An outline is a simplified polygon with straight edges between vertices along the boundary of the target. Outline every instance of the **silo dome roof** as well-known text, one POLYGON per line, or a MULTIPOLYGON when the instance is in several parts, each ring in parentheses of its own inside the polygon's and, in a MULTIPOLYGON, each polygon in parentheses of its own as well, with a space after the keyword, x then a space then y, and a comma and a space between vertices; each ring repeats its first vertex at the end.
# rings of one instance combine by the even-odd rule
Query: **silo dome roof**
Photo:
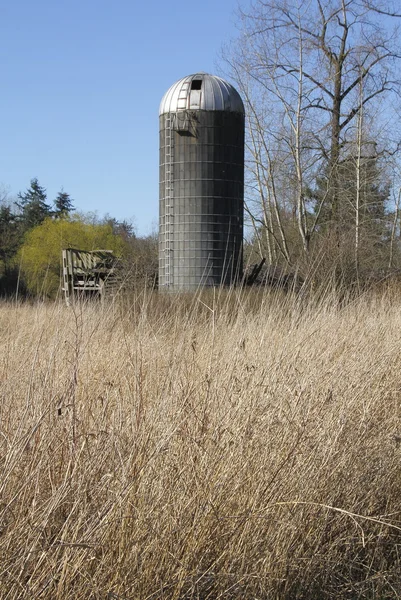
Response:
POLYGON ((171 86, 162 99, 159 110, 159 115, 170 112, 176 112, 182 110, 197 110, 224 111, 244 113, 244 106, 241 98, 239 94, 233 86, 221 78, 207 73, 201 72, 187 76, 181 79, 171 86))

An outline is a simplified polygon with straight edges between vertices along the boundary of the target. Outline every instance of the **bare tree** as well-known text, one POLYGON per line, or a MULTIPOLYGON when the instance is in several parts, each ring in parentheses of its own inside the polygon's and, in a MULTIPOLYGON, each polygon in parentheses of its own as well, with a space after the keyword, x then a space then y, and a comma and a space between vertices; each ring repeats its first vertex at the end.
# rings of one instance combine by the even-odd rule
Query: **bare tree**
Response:
MULTIPOLYGON (((253 199, 258 197, 262 222, 268 231, 269 257, 274 257, 274 247, 290 264, 293 260, 287 224, 289 217, 298 234, 299 245, 305 255, 309 255, 311 240, 324 227, 329 231, 339 232, 348 213, 341 183, 341 165, 355 141, 355 129, 363 134, 362 115, 385 99, 388 103, 399 90, 400 82, 397 75, 399 63, 397 19, 399 15, 393 2, 383 0, 256 0, 249 11, 241 15, 241 40, 226 57, 245 101, 248 114, 248 143, 253 199), (320 179, 320 194, 313 193, 320 179)), ((355 221, 355 261, 359 253, 360 208, 359 204, 355 221)), ((354 177, 360 176, 361 155, 359 165, 354 177)), ((359 139, 360 149, 364 140, 359 139)))
POLYGON ((389 259, 388 268, 392 269, 394 265, 394 252, 397 229, 399 220, 401 199, 401 185, 397 189, 396 195, 391 231, 390 242, 389 255, 389 259))

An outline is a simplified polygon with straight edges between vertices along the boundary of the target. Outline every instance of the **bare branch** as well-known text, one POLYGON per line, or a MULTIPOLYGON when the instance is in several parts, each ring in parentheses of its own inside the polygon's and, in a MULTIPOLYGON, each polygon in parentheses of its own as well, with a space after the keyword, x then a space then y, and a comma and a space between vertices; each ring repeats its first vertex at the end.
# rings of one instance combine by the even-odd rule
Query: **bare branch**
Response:
POLYGON ((365 0, 364 3, 367 9, 381 15, 392 17, 399 18, 401 17, 401 13, 394 10, 389 9, 387 10, 379 7, 375 5, 375 3, 369 0, 365 0))

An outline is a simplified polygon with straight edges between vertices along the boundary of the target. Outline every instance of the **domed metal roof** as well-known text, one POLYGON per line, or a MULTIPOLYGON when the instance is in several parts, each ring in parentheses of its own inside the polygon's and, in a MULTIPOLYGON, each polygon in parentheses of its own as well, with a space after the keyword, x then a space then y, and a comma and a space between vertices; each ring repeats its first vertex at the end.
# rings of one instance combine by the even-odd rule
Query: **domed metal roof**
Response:
POLYGON ((224 111, 244 113, 244 106, 241 98, 239 94, 233 86, 219 77, 205 73, 200 72, 181 79, 171 86, 162 99, 159 110, 159 115, 170 112, 175 112, 183 110, 195 110, 224 111))

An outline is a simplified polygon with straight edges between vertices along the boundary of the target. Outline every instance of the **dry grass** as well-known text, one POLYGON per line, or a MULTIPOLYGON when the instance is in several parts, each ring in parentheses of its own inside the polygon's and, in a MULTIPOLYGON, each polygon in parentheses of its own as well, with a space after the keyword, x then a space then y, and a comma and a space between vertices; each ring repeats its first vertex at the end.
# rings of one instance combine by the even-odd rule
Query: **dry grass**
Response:
POLYGON ((384 294, 340 304, 327 297, 318 303, 284 295, 231 292, 227 294, 204 294, 201 299, 141 296, 122 306, 67 308, 61 305, 1 305, 0 398, 0 599, 248 599, 401 598, 401 299, 384 294))

